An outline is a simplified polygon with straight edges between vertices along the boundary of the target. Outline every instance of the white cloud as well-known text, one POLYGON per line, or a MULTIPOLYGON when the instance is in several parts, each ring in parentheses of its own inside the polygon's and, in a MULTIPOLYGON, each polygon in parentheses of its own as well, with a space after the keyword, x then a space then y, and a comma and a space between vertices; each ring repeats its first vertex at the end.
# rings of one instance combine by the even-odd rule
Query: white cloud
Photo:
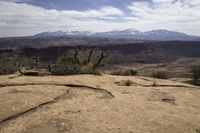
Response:
POLYGON ((200 26, 200 1, 198 0, 153 0, 153 3, 145 2, 134 2, 127 8, 131 10, 132 15, 136 16, 140 18, 137 22, 133 23, 144 30, 155 29, 162 28, 172 30, 177 30, 183 32, 190 33, 188 34, 200 35, 200 31, 198 29, 200 26))
POLYGON ((103 7, 99 9, 93 10, 78 11, 74 10, 65 10, 61 11, 55 10, 48 10, 43 8, 30 5, 23 3, 25 4, 21 4, 10 2, 0 2, 0 36, 13 36, 20 35, 18 36, 25 35, 31 35, 36 33, 45 31, 66 30, 71 29, 71 30, 75 29, 86 30, 88 27, 88 30, 100 29, 101 27, 102 25, 106 25, 105 21, 100 20, 96 20, 103 18, 104 20, 106 19, 110 19, 115 18, 121 16, 123 16, 123 12, 120 10, 116 8, 108 6, 103 7), (100 26, 100 27, 96 28, 94 27, 96 26, 100 26))
MULTIPOLYGON (((92 9, 83 11, 71 10, 64 10, 60 11, 56 10, 50 10, 23 3, 7 2, 0 0, 0 36, 17 36, 32 35, 40 32, 49 31, 55 31, 60 30, 64 31, 69 30, 80 30, 103 31, 108 31, 113 29, 117 29, 134 28, 145 31, 155 29, 165 29, 178 31, 187 33, 195 35, 200 35, 199 27, 200 27, 200 0, 154 0, 151 2, 133 2, 127 7, 131 13, 123 13, 120 9, 113 7, 107 6, 97 9, 92 9)), ((12 1, 17 1, 15 0, 9 0, 12 1)))

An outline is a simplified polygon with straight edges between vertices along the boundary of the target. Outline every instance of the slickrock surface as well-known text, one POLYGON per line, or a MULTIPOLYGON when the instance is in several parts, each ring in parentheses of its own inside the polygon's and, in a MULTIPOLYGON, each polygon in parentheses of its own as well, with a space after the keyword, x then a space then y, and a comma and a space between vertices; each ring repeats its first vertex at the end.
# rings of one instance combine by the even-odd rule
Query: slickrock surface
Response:
POLYGON ((88 75, 66 76, 56 76, 34 77, 23 76, 12 78, 15 75, 10 75, 6 76, 0 76, 0 133, 200 133, 200 88, 198 87, 183 83, 168 80, 164 80, 142 77, 136 77, 114 76, 106 75, 98 76, 88 75), (131 81, 130 86, 126 86, 127 79, 131 81))

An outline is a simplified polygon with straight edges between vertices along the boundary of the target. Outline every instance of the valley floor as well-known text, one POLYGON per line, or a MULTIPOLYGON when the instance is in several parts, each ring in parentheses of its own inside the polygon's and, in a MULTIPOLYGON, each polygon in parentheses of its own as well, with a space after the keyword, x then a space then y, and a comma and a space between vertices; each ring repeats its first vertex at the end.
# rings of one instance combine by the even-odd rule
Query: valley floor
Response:
POLYGON ((200 133, 200 87, 174 81, 149 78, 136 76, 137 77, 116 76, 106 75, 98 76, 88 75, 66 76, 25 77, 27 76, 13 77, 14 75, 10 75, 6 76, 0 76, 0 133, 200 133), (133 82, 129 86, 125 86, 126 79, 133 82))

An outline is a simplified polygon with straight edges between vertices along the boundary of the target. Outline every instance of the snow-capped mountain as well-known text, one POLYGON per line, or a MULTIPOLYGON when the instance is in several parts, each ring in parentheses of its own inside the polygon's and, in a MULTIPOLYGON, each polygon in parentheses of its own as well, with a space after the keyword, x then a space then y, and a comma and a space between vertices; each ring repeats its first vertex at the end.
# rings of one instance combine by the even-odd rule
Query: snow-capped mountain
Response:
POLYGON ((50 37, 48 36, 52 37, 61 36, 73 35, 86 36, 87 36, 95 34, 94 33, 90 31, 69 31, 65 32, 59 31, 55 31, 57 32, 46 32, 40 33, 35 35, 35 37, 50 37))
POLYGON ((186 35, 188 34, 178 32, 163 30, 151 30, 153 31, 144 32, 138 36, 136 37, 141 38, 148 40, 191 40, 197 37, 186 35))
POLYGON ((133 29, 128 29, 124 30, 120 30, 122 31, 118 30, 115 30, 107 32, 96 33, 96 36, 107 37, 116 37, 119 38, 117 37, 121 38, 119 37, 123 38, 132 37, 136 35, 142 33, 140 31, 133 29))
POLYGON ((173 31, 163 30, 155 30, 144 32, 139 31, 135 29, 127 29, 125 30, 114 30, 106 32, 100 32, 82 31, 68 31, 64 32, 60 31, 54 32, 45 32, 38 34, 35 35, 35 37, 47 37, 72 36, 81 36, 94 37, 113 38, 121 38, 130 39, 141 40, 145 40, 168 41, 172 40, 191 41, 200 41, 200 37, 187 35, 188 34, 173 31))
POLYGON ((90 31, 68 31, 64 33, 67 35, 93 35, 94 33, 90 31))

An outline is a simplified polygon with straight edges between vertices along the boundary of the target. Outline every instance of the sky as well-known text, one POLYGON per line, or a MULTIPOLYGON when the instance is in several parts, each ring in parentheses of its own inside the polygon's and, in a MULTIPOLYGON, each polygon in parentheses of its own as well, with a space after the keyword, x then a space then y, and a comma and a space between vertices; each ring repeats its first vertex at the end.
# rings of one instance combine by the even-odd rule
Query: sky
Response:
POLYGON ((43 32, 66 31, 78 30, 81 31, 88 31, 101 32, 115 30, 122 30, 131 28, 142 31, 147 31, 160 29, 164 29, 174 31, 183 32, 192 35, 200 36, 200 0, 0 0, 0 37, 23 36, 28 36, 43 32))

